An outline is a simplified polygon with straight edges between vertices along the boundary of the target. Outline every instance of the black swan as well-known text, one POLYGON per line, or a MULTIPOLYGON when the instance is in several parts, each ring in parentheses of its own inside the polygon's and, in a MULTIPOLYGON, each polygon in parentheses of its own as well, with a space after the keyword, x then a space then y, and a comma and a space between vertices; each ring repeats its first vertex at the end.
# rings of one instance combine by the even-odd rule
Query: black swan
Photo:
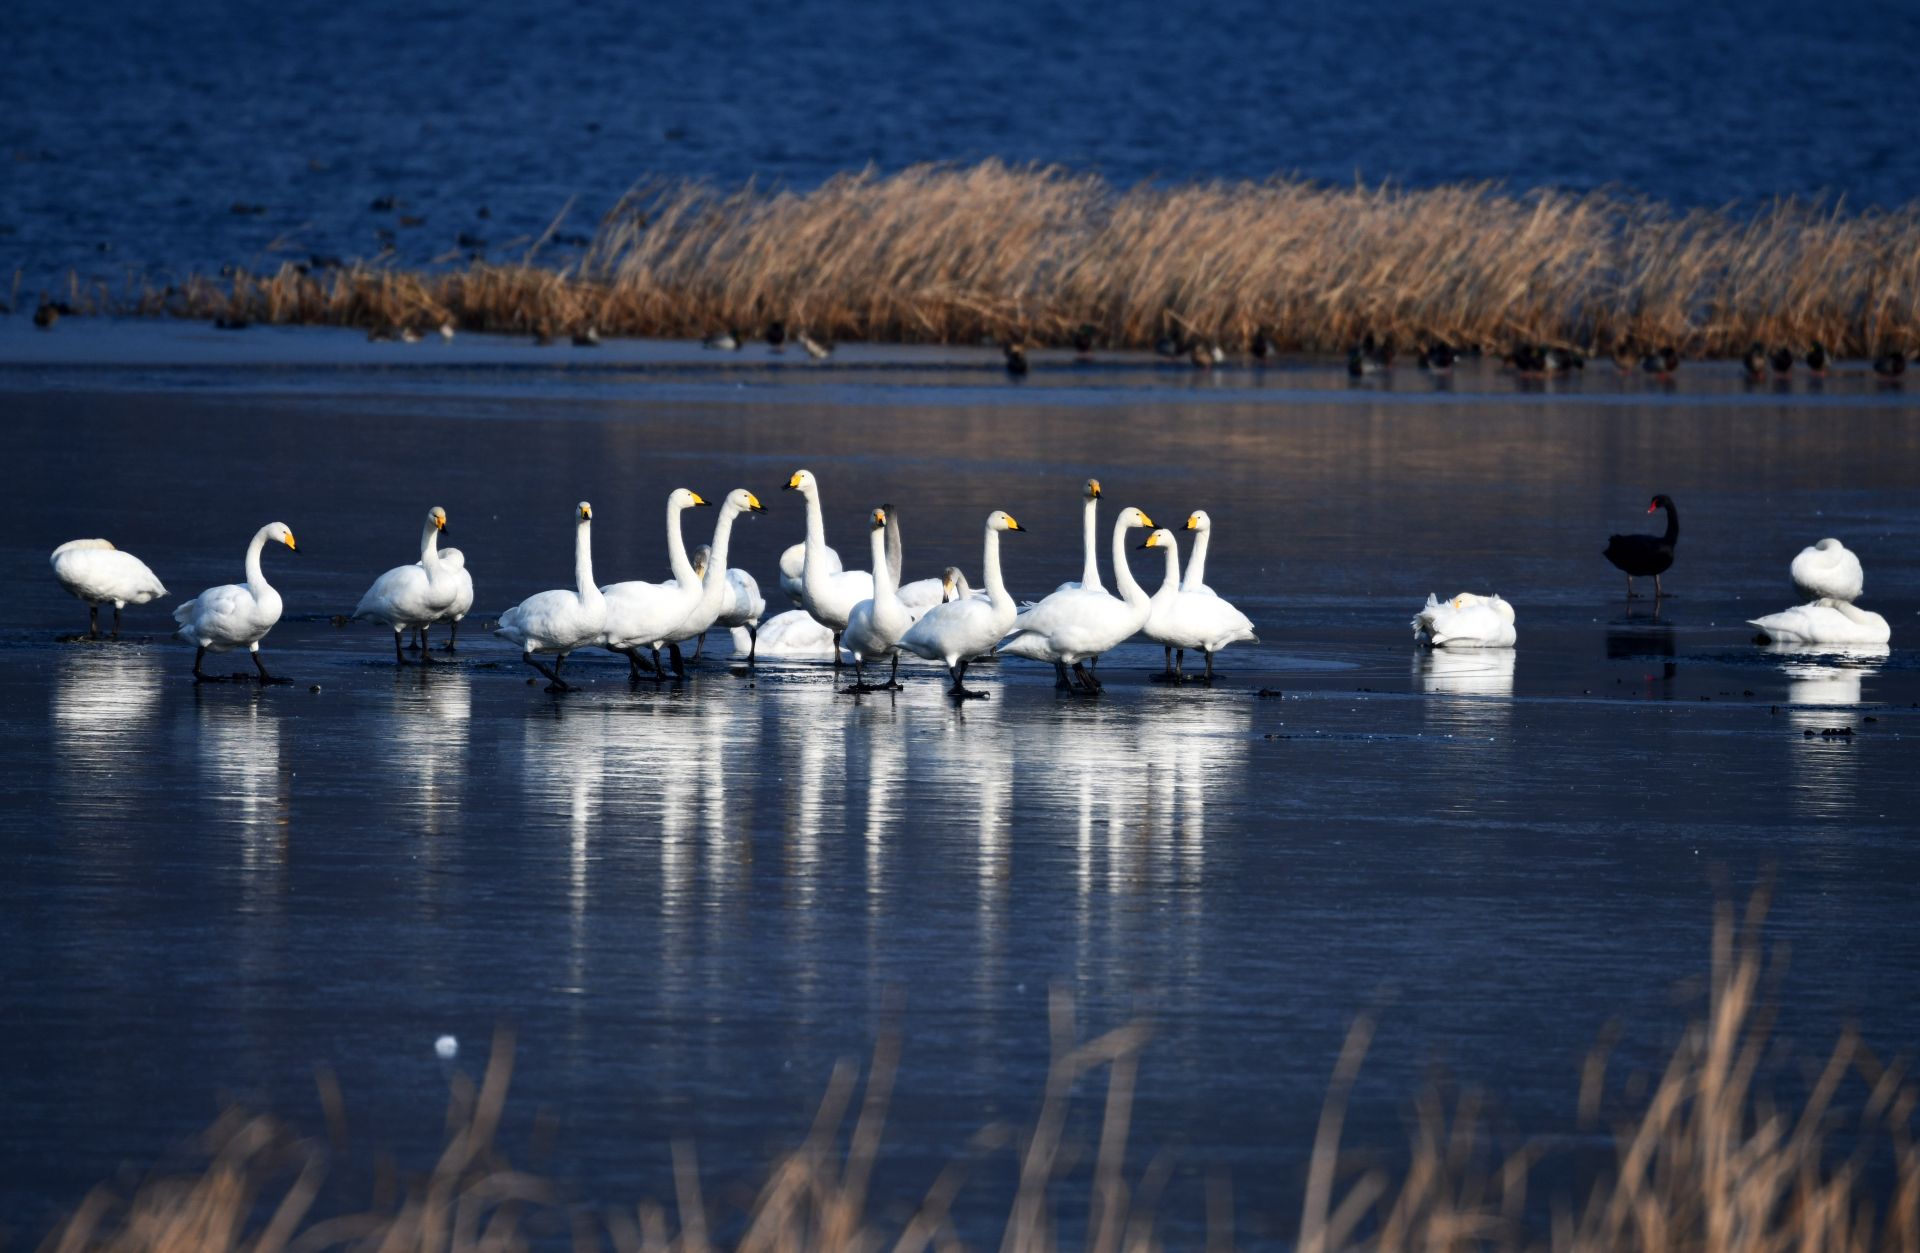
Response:
POLYGON ((1602 555, 1628 576, 1628 599, 1634 596, 1632 584, 1635 577, 1653 577, 1656 585, 1656 599, 1663 595, 1659 576, 1672 566, 1679 532, 1677 511, 1670 497, 1663 494, 1654 497, 1648 508, 1648 514, 1664 508, 1667 512, 1667 526, 1664 535, 1611 535, 1602 555))

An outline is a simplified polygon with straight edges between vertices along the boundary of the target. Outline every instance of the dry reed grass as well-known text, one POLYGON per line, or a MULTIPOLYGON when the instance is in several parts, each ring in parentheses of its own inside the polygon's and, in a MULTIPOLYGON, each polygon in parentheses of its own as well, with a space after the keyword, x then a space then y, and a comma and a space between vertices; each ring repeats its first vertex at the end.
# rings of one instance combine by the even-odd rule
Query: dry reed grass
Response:
MULTIPOLYGON (((1650 1253, 1809 1253, 1813 1250, 1912 1250, 1920 1246, 1920 1159, 1912 1135, 1917 1092, 1898 1065, 1881 1065, 1847 1032, 1794 1108, 1776 1105, 1759 1079, 1771 1022, 1757 897, 1742 922, 1724 907, 1715 922, 1710 1007, 1686 1032, 1651 1089, 1622 1084, 1613 1165, 1580 1180, 1589 1191, 1539 1230, 1528 1230, 1527 1185, 1542 1151, 1529 1146, 1495 1163, 1473 1098, 1420 1101, 1410 1151, 1399 1171, 1353 1166, 1340 1149, 1346 1100, 1372 1036, 1369 1021, 1356 1024, 1337 1063, 1312 1150, 1296 1247, 1302 1253, 1409 1250, 1644 1250, 1650 1253), (1843 1154, 1833 1132, 1849 1126, 1859 1133, 1843 1154), (1868 1171, 1873 1152, 1883 1153, 1876 1186, 1868 1171)), ((456 1084, 447 1147, 433 1167, 363 1213, 309 1221, 326 1154, 268 1119, 233 1114, 210 1133, 212 1163, 195 1178, 155 1178, 125 1202, 97 1189, 43 1246, 60 1253, 294 1249, 467 1250, 523 1248, 535 1235, 646 1253, 716 1253, 691 1149, 676 1144, 676 1223, 658 1203, 620 1211, 565 1207, 554 1184, 514 1170, 493 1142, 504 1108, 512 1047, 498 1039, 480 1090, 456 1084)), ((1135 1174, 1126 1164, 1130 1110, 1146 1029, 1138 1023, 1077 1043, 1071 1005, 1056 993, 1052 1015, 1054 1054, 1036 1124, 1019 1136, 992 1126, 976 1137, 976 1156, 1013 1146, 1019 1179, 1000 1238, 1001 1253, 1048 1253, 1074 1242, 1096 1253, 1154 1253, 1163 1245, 1153 1215, 1171 1166, 1163 1155, 1135 1174), (1107 1091, 1089 1178, 1071 1170, 1087 1154, 1067 1135, 1069 1106, 1077 1082, 1104 1071, 1107 1091), (1070 1195, 1086 1204, 1064 1232, 1059 1202, 1070 1195)), ((906 1223, 884 1229, 868 1212, 867 1197, 895 1072, 897 1043, 882 1040, 856 1106, 854 1068, 839 1067, 803 1146, 777 1164, 730 1247, 739 1253, 955 1253, 964 1247, 951 1210, 969 1167, 957 1161, 941 1174, 906 1223)), ((1229 1186, 1217 1176, 1208 1186, 1208 1253, 1234 1247, 1229 1186)), ((1582 1118, 1597 1118, 1608 1089, 1605 1052, 1594 1053, 1581 1080, 1582 1118)))
POLYGON ((1804 347, 1817 339, 1843 356, 1920 346, 1920 201, 1888 213, 1787 199, 1752 208, 1684 211, 1615 193, 1509 192, 1488 183, 1413 190, 1280 180, 1115 188, 1094 174, 988 163, 844 174, 809 192, 660 181, 637 187, 607 216, 581 259, 547 266, 540 254, 551 229, 516 263, 475 262, 459 270, 406 272, 371 263, 203 278, 105 303, 120 311, 370 327, 456 325, 477 331, 558 333, 591 325, 615 335, 690 337, 730 327, 752 334, 774 319, 840 340, 973 343, 985 337, 1063 344, 1084 322, 1109 346, 1148 346, 1165 334, 1240 347, 1264 329, 1283 350, 1342 351, 1368 330, 1408 345, 1432 339, 1497 348, 1525 341, 1587 348, 1674 344, 1690 355, 1736 355, 1753 342, 1804 347))

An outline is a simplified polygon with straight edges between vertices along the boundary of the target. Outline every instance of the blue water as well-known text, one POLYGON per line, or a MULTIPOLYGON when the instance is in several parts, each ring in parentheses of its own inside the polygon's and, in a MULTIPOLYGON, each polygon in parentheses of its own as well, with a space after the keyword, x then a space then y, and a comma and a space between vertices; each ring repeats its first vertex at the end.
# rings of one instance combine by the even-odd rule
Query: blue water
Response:
MULTIPOLYGON (((370 344, 351 332, 81 321, 46 335, 0 324, 0 399, 11 421, 0 491, 0 945, 0 1224, 26 1243, 98 1180, 135 1178, 236 1098, 321 1134, 314 1068, 339 1075, 352 1134, 337 1201, 365 1200, 374 1152, 430 1162, 448 1086, 433 1040, 453 1033, 471 1071, 503 1023, 519 1038, 507 1147, 593 1207, 671 1196, 670 1140, 693 1142, 719 1218, 803 1135, 833 1065, 898 1023, 904 1052, 874 1209, 895 1222, 983 1123, 1030 1124, 1046 1067, 1048 989, 1074 997, 1082 1033, 1150 1021, 1129 1161, 1173 1164, 1160 1217, 1177 1244, 1198 1243, 1208 1175, 1231 1175, 1237 1230, 1265 1248, 1291 1233, 1321 1097, 1351 1018, 1373 1010, 1382 1022, 1347 1129, 1350 1144, 1391 1155, 1435 1070, 1487 1091, 1504 1130, 1606 1157, 1605 1135, 1575 1135, 1580 1059, 1617 1022, 1617 1073, 1658 1065, 1698 998, 1715 898, 1774 882, 1773 933, 1793 954, 1778 985, 1784 1058, 1820 1055, 1849 1020, 1883 1056, 1911 1052, 1920 999, 1912 788, 1920 618, 1920 423, 1909 400, 1856 369, 1820 383, 1746 389, 1733 363, 1686 368, 1671 387, 1597 370, 1571 387, 1520 392, 1491 366, 1463 366, 1445 390, 1410 371, 1357 389, 1328 363, 1165 373, 1136 357, 1081 368, 1044 354, 1025 384, 1007 382, 992 350, 846 350, 827 364, 645 344, 584 351, 463 336, 452 345, 370 344), (881 500, 903 511, 910 571, 978 565, 981 516, 1004 506, 1030 528, 1004 548, 1014 592, 1032 596, 1079 572, 1077 484, 1088 472, 1162 522, 1207 507, 1218 531, 1208 580, 1254 617, 1262 642, 1230 650, 1214 691, 1148 683, 1160 650, 1136 643, 1108 657, 1101 701, 1056 696, 1045 669, 1008 660, 970 675, 992 698, 956 710, 919 666, 898 698, 851 699, 823 667, 767 665, 751 680, 712 665, 686 685, 631 687, 617 658, 576 657, 577 695, 549 697, 483 623, 510 602, 569 574, 572 502, 591 498, 601 577, 659 577, 665 493, 750 486, 772 510, 738 532, 736 557, 777 599, 772 564, 802 525, 780 482, 804 464, 822 480, 829 537, 853 561, 860 517, 881 500), (245 537, 270 517, 293 525, 303 553, 266 558, 288 609, 263 651, 296 685, 194 687, 162 604, 130 609, 119 645, 61 643, 86 615, 49 577, 45 554, 62 539, 105 534, 151 562, 179 598, 237 575, 245 537), (329 623, 415 543, 420 513, 443 504, 480 589, 458 668, 396 672, 382 631, 329 623), (1757 648, 1744 619, 1788 604, 1787 559, 1826 533, 1856 548, 1894 648, 1856 657, 1757 648), (1421 656, 1406 625, 1427 591, 1500 590, 1519 607, 1520 648, 1504 655, 1421 656), (1641 527, 1651 491, 1674 495, 1686 524, 1662 612, 1623 602, 1604 536, 1641 527)), ((988 1154, 963 1205, 973 1246, 995 1240, 1013 1168, 988 1154)))
POLYGON ((1911 123, 1920 94, 1920 7, 1894 0, 1844 0, 1813 11, 1785 0, 1676 6, 1633 0, 1586 5, 1378 3, 1077 5, 996 0, 955 8, 735 2, 680 6, 334 3, 68 4, 26 0, 8 6, 0 95, 0 275, 22 268, 29 292, 75 271, 117 287, 127 272, 375 255, 377 227, 394 231, 399 262, 461 255, 460 233, 484 240, 485 255, 516 258, 570 202, 562 234, 586 233, 633 181, 653 174, 811 185, 840 170, 998 157, 1100 170, 1117 180, 1304 176, 1424 185, 1466 179, 1583 189, 1612 185, 1689 206, 1824 192, 1857 207, 1904 204, 1920 190, 1920 146, 1911 123), (425 215, 423 227, 399 228, 398 213, 425 215), (399 198, 395 213, 368 209, 383 196, 399 198))

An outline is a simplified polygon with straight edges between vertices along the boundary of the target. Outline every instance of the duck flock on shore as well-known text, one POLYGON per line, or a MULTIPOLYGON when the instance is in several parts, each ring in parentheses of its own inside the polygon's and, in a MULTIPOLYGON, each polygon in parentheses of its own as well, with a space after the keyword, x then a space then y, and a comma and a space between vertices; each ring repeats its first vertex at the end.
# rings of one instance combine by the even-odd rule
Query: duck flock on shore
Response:
MULTIPOLYGON (((1183 682, 1185 652, 1202 654, 1202 683, 1214 680, 1216 654, 1234 643, 1256 640, 1252 621, 1205 582, 1212 519, 1197 509, 1183 523, 1194 539, 1183 571, 1177 535, 1132 506, 1120 510, 1109 534, 1114 592, 1104 585, 1098 556, 1101 483, 1091 477, 1082 485, 1082 569, 1039 601, 1016 603, 1002 578, 1001 537, 1026 530, 1004 509, 988 513, 982 530, 983 589, 975 590, 955 566, 937 576, 904 582, 899 512, 885 504, 868 511, 869 570, 848 570, 826 539, 819 480, 802 468, 785 485, 805 502, 805 538, 782 553, 778 583, 795 608, 771 616, 755 577, 727 564, 735 520, 766 511, 755 493, 738 487, 720 501, 710 544, 687 550, 682 515, 711 503, 687 488, 673 490, 666 501, 667 580, 596 583, 591 542, 592 505, 581 501, 574 510, 574 586, 537 592, 501 614, 493 634, 515 646, 553 691, 571 690, 560 669, 576 650, 601 649, 625 658, 634 682, 684 675, 683 643, 695 647, 716 627, 729 630, 750 667, 761 655, 853 666, 851 693, 899 690, 899 659, 904 652, 944 666, 954 699, 981 697, 964 682, 968 665, 985 656, 1017 657, 1050 664, 1059 690, 1096 696, 1100 657, 1140 634, 1164 648, 1162 681, 1183 682), (1157 590, 1136 582, 1127 555, 1131 532, 1148 532, 1138 550, 1157 550, 1165 562, 1157 590), (885 665, 885 677, 870 682, 869 668, 885 665)), ((428 633, 444 623, 453 652, 460 622, 473 610, 475 585, 460 550, 439 546, 449 518, 437 505, 425 514, 417 559, 376 577, 349 617, 391 629, 396 664, 434 664, 428 633)), ((1887 620, 1856 605, 1865 587, 1860 560, 1838 540, 1827 537, 1792 561, 1789 575, 1807 602, 1752 621, 1762 642, 1810 646, 1885 645, 1891 636, 1887 620)), ((299 552, 291 528, 277 520, 255 531, 245 551, 246 582, 211 588, 173 610, 179 639, 195 646, 195 680, 220 681, 202 668, 207 654, 246 649, 262 683, 277 681, 260 656, 260 644, 282 615, 282 601, 261 567, 269 543, 299 552)), ((60 544, 50 556, 54 574, 66 590, 89 605, 89 636, 99 635, 99 606, 111 603, 116 636, 124 606, 146 604, 169 594, 146 564, 102 538, 60 544)), ((1411 624, 1416 641, 1431 648, 1513 648, 1517 639, 1514 606, 1498 595, 1462 593, 1444 602, 1431 594, 1411 624)), ((1667 514, 1664 534, 1612 535, 1602 554, 1629 579, 1653 577, 1657 602, 1679 538, 1678 509, 1661 494, 1647 508, 1667 514)))

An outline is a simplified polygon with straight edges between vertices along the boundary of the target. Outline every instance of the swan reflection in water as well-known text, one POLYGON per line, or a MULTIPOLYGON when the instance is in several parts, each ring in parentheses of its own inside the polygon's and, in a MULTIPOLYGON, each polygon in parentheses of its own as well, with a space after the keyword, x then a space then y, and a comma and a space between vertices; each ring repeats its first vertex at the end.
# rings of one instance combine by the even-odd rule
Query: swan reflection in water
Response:
MULTIPOLYGON (((467 751, 471 713, 471 686, 466 675, 446 666, 446 672, 404 671, 395 677, 390 708, 392 724, 390 739, 399 751, 386 757, 404 778, 397 800, 401 807, 415 812, 426 834, 436 836, 457 828, 458 810, 467 775, 467 751)), ((431 842, 425 852, 430 859, 436 854, 431 842)))
POLYGON ((586 989, 586 924, 595 858, 594 837, 600 821, 606 777, 605 750, 610 738, 604 707, 567 707, 563 702, 554 702, 522 721, 522 769, 530 816, 560 819, 569 844, 567 896, 570 948, 565 991, 578 994, 586 989))
POLYGON ((69 651, 61 657, 50 696, 59 804, 75 817, 87 839, 114 836, 93 824, 124 820, 132 794, 142 783, 141 771, 152 764, 153 734, 151 726, 162 686, 160 661, 153 654, 122 648, 94 648, 69 651))
POLYGON ((1417 691, 1434 698, 1423 703, 1425 719, 1437 729, 1485 738, 1507 728, 1511 715, 1511 701, 1517 654, 1512 648, 1462 650, 1438 649, 1417 651, 1412 664, 1417 691))
POLYGON ((1863 680, 1876 674, 1891 650, 1885 645, 1860 645, 1841 650, 1774 645, 1766 651, 1783 659, 1782 669, 1787 679, 1788 722, 1801 740, 1789 749, 1796 805, 1812 818, 1845 817, 1855 804, 1856 751, 1851 741, 1822 738, 1819 732, 1852 725, 1852 719, 1840 711, 1861 704, 1863 680))

